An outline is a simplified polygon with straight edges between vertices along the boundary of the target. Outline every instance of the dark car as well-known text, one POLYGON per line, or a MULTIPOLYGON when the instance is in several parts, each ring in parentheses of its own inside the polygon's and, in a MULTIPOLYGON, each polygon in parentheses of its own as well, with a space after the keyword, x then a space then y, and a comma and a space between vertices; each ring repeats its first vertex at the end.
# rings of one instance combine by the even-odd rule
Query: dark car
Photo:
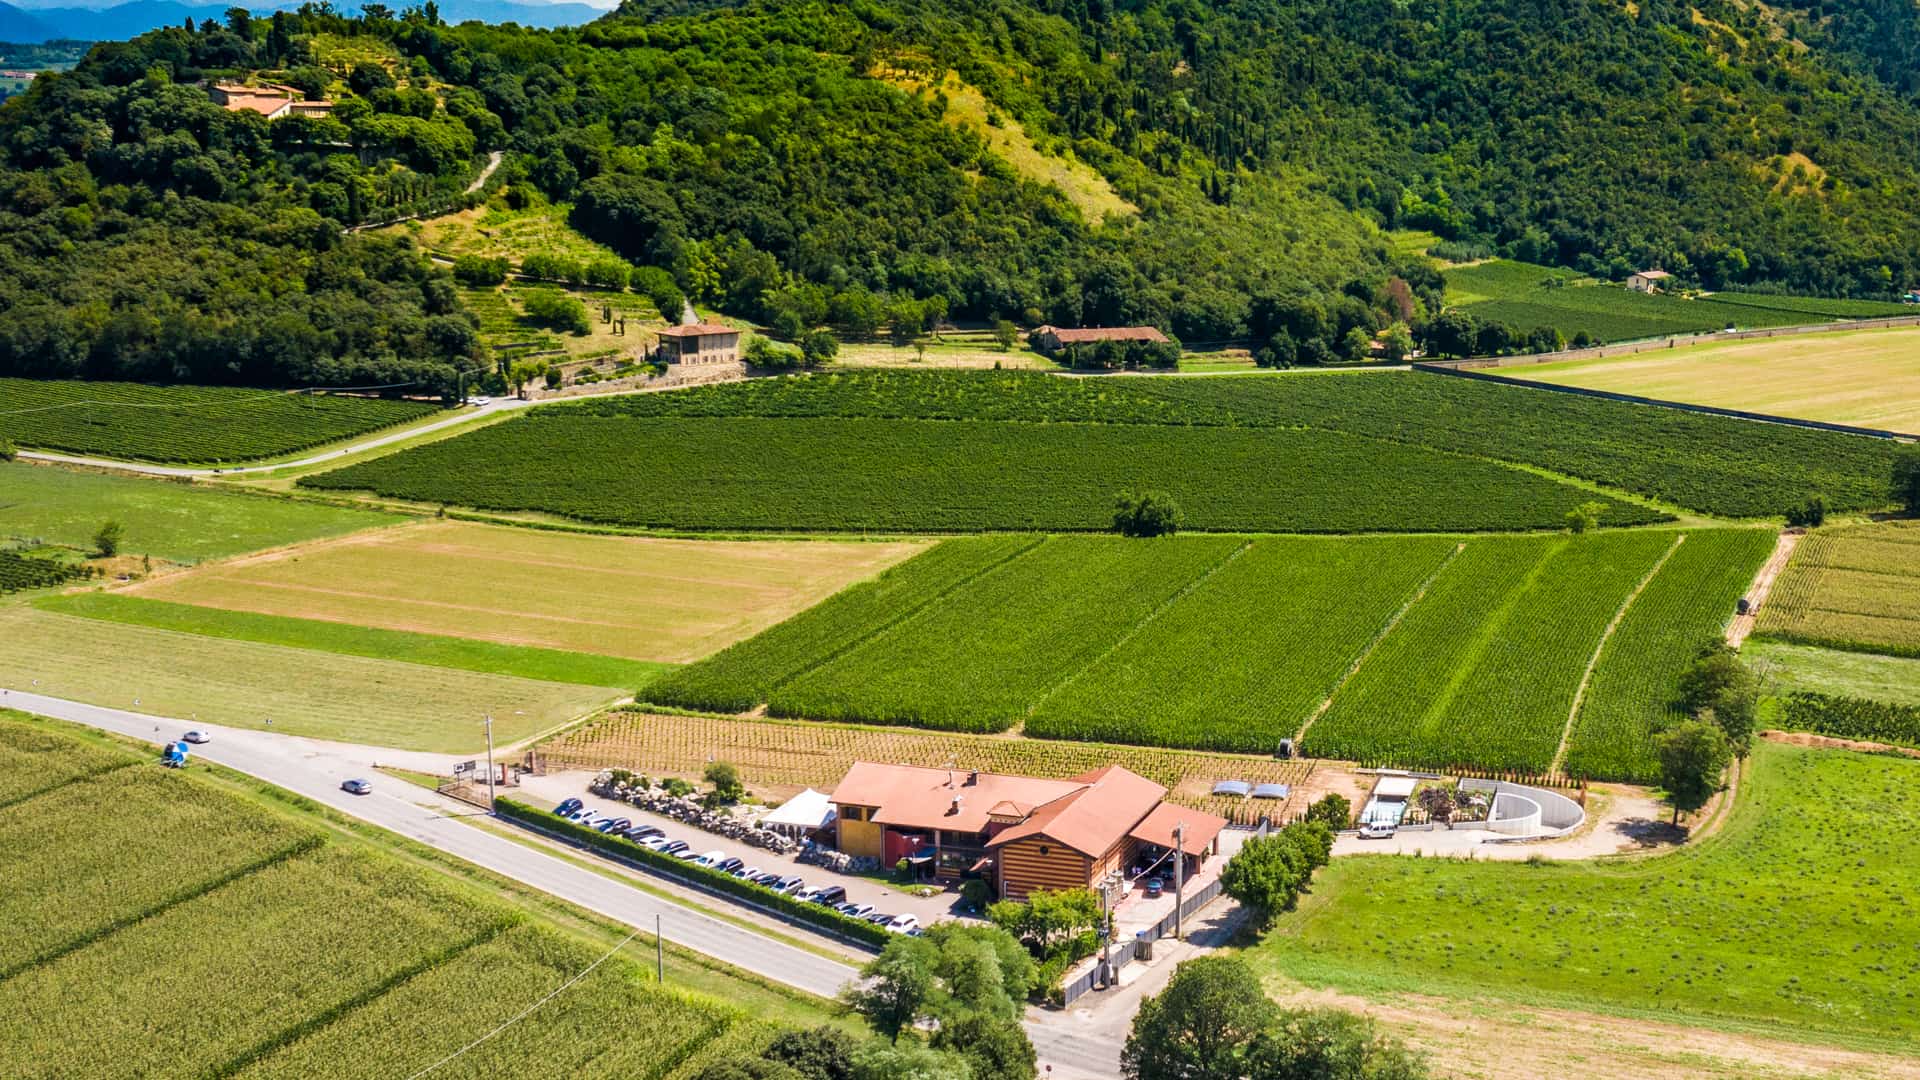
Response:
POLYGON ((846 891, 842 886, 830 885, 816 890, 807 897, 811 902, 825 906, 832 907, 847 901, 846 891))
POLYGON ((603 833, 616 834, 624 832, 631 824, 630 819, 618 818, 605 821, 596 826, 597 830, 603 833))
POLYGON ((553 813, 563 818, 568 817, 580 809, 583 805, 582 799, 574 798, 568 798, 554 808, 553 813))
POLYGON ((366 795, 372 793, 372 786, 368 780, 356 778, 344 781, 341 786, 342 790, 348 793, 358 795, 366 795))
POLYGON ((664 835, 664 831, 657 826, 646 824, 631 826, 624 834, 627 839, 637 842, 651 837, 664 835))
POLYGON ((715 864, 713 869, 730 874, 744 865, 744 861, 737 857, 728 857, 715 864))
POLYGON ((1165 887, 1163 879, 1157 877, 1147 880, 1145 887, 1145 896, 1150 899, 1159 897, 1163 894, 1165 887))

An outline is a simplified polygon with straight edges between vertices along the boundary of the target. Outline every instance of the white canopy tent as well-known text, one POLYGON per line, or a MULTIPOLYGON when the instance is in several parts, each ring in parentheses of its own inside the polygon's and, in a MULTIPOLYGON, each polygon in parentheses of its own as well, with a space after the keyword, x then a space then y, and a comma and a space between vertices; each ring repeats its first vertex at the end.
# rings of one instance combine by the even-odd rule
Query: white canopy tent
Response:
POLYGON ((836 812, 827 794, 809 788, 790 799, 761 819, 762 827, 800 838, 819 829, 834 821, 836 812))

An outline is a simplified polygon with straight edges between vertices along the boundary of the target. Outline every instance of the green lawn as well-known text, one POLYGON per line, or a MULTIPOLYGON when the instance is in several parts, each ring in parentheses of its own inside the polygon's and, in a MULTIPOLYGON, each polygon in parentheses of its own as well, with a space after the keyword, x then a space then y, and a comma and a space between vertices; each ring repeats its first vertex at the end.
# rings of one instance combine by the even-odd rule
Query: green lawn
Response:
POLYGON ((1297 912, 1286 914, 1249 957, 1267 972, 1318 985, 1372 993, 1419 992, 1489 1003, 1499 999, 1653 1015, 1691 1022, 1897 1041, 1909 1048, 1920 1027, 1920 921, 1912 914, 1920 862, 1920 804, 1913 799, 1920 763, 1908 759, 1757 744, 1736 805, 1719 834, 1670 856, 1580 863, 1487 862, 1394 856, 1337 858, 1297 912))
POLYGON ((642 687, 673 665, 565 651, 229 610, 96 591, 41 598, 35 605, 45 610, 115 622, 208 636, 552 682, 599 687, 642 687))
POLYGON ((1920 658, 1894 657, 1772 642, 1750 642, 1742 653, 1766 674, 1780 692, 1805 691, 1829 695, 1920 705, 1920 658))
POLYGON ((50 543, 89 548, 102 522, 112 518, 124 526, 122 551, 180 562, 193 562, 346 533, 409 519, 401 516, 261 496, 245 495, 184 483, 16 462, 0 464, 0 535, 42 540, 50 543))
POLYGON ((177 718, 405 749, 465 754, 484 746, 482 716, 493 715, 495 742, 505 746, 555 727, 618 699, 628 690, 546 682, 169 631, 40 611, 23 604, 0 605, 0 684, 84 702, 177 718))

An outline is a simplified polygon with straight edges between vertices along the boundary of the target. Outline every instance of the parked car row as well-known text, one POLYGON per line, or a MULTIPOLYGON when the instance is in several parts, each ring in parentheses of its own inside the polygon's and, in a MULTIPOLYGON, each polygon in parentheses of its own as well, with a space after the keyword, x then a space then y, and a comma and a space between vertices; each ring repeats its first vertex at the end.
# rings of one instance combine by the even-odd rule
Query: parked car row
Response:
POLYGON ((913 914, 895 915, 877 911, 873 906, 849 901, 844 887, 835 884, 810 888, 800 876, 746 865, 742 859, 717 850, 700 853, 688 842, 669 838, 659 826, 640 824, 586 806, 580 798, 569 798, 554 808, 554 815, 604 834, 621 837, 646 848, 768 888, 777 893, 833 909, 846 916, 879 925, 892 932, 918 936, 924 933, 913 914))

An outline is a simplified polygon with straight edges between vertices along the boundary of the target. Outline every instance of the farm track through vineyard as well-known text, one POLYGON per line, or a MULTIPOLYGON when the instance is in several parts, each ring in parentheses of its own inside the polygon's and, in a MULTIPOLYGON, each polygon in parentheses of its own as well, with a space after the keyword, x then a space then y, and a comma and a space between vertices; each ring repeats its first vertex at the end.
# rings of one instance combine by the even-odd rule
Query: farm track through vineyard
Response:
POLYGON ((1772 543, 1768 529, 1711 529, 1536 537, 1259 538, 1185 537, 1147 541, 1057 535, 1029 548, 1016 538, 950 541, 761 635, 645 688, 646 701, 742 714, 765 702, 772 716, 999 732, 1023 723, 1026 737, 1266 753, 1310 724, 1302 749, 1316 756, 1403 767, 1547 771, 1565 743, 1592 778, 1644 778, 1647 734, 1667 705, 1649 697, 1662 675, 1640 684, 1630 670, 1654 653, 1663 672, 1692 653, 1688 640, 1723 621, 1772 543), (1595 750, 1609 715, 1627 758, 1612 759, 1595 750), (1699 557, 1662 561, 1683 535, 1699 557), (1643 605, 1684 605, 1683 613, 1638 615, 1643 605), (1583 684, 1582 724, 1568 725, 1583 684))

